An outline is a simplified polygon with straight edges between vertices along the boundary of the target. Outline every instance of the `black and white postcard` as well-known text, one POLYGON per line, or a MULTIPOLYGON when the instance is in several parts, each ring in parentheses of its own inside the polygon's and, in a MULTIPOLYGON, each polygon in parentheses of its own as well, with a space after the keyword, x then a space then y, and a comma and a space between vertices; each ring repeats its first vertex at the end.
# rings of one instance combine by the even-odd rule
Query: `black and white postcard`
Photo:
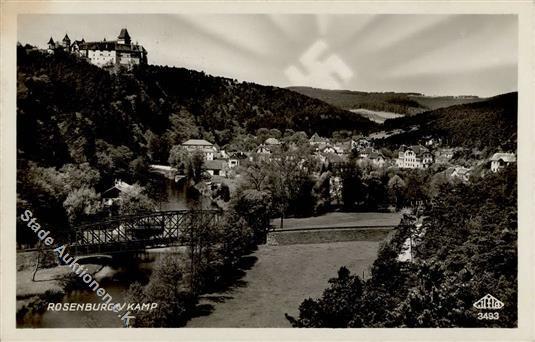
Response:
POLYGON ((303 340, 414 340, 418 339, 527 341, 533 339, 532 227, 533 191, 533 2, 288 2, 7 2, 2 2, 2 335, 4 340, 303 340))

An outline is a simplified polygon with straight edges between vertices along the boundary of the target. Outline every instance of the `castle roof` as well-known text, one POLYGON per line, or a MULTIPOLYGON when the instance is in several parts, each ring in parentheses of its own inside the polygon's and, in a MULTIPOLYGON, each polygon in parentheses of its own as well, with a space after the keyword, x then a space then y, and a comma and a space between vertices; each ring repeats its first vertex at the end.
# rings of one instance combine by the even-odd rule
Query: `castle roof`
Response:
POLYGON ((126 40, 131 38, 126 28, 122 28, 118 37, 118 39, 124 39, 126 40))
POLYGON ((112 51, 116 51, 137 52, 146 53, 146 50, 142 46, 138 45, 130 45, 118 44, 117 41, 108 41, 86 42, 81 41, 79 45, 81 50, 91 50, 112 51))
POLYGON ((116 42, 114 41, 102 41, 98 42, 88 42, 83 44, 83 48, 81 45, 80 49, 95 50, 111 51, 115 50, 116 42))
POLYGON ((70 40, 70 39, 67 34, 66 34, 64 38, 63 37, 64 42, 66 40, 70 40))
POLYGON ((55 44, 55 43, 52 37, 50 37, 50 41, 49 39, 48 44, 55 44))

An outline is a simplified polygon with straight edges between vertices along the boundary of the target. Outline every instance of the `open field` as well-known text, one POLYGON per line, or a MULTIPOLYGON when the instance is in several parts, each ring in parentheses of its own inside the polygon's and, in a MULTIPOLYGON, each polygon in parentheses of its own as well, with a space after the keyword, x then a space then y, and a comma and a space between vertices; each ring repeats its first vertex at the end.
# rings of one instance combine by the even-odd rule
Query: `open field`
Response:
POLYGON ((405 115, 396 113, 383 111, 377 111, 366 109, 360 108, 358 109, 351 109, 350 111, 365 117, 375 122, 382 124, 386 119, 390 119, 402 117, 405 115))
POLYGON ((193 318, 186 327, 290 327, 289 322, 285 319, 284 314, 297 315, 300 303, 305 299, 310 297, 317 298, 328 285, 327 280, 336 276, 338 269, 342 266, 346 266, 354 273, 368 276, 369 268, 375 259, 379 245, 379 241, 353 241, 322 244, 290 245, 282 246, 260 246, 258 251, 248 257, 252 262, 256 261, 234 288, 224 292, 208 294, 201 297, 200 306, 204 308, 203 315, 193 318))
MULTIPOLYGON (((284 220, 283 229, 314 228, 343 227, 368 226, 394 226, 399 224, 401 217, 399 213, 362 212, 335 212, 333 213, 328 213, 320 216, 304 218, 289 218, 284 220)), ((278 230, 280 226, 280 218, 271 220, 271 224, 278 230)))

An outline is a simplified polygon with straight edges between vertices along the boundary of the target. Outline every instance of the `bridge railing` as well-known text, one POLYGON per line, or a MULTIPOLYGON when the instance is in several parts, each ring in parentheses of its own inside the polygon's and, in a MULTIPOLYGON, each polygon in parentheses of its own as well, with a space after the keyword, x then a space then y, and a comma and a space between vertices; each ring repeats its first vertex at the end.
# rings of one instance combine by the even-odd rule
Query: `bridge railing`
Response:
POLYGON ((108 249, 121 250, 136 248, 142 248, 148 245, 177 243, 187 243, 189 231, 195 227, 212 225, 218 223, 223 213, 221 210, 181 210, 177 211, 171 211, 153 212, 145 214, 124 216, 77 227, 70 238, 70 245, 79 252, 83 252, 89 249, 96 251, 103 251, 108 249))

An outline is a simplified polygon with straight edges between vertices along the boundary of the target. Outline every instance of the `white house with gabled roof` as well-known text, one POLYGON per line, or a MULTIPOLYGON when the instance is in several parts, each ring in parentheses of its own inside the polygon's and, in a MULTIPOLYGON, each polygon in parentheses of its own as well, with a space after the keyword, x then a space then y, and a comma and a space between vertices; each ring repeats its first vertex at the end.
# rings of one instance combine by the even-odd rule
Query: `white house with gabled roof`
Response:
POLYGON ((217 151, 217 147, 213 144, 203 139, 190 139, 181 144, 182 148, 183 146, 188 152, 192 153, 196 151, 202 152, 205 160, 214 160, 214 155, 217 151))

